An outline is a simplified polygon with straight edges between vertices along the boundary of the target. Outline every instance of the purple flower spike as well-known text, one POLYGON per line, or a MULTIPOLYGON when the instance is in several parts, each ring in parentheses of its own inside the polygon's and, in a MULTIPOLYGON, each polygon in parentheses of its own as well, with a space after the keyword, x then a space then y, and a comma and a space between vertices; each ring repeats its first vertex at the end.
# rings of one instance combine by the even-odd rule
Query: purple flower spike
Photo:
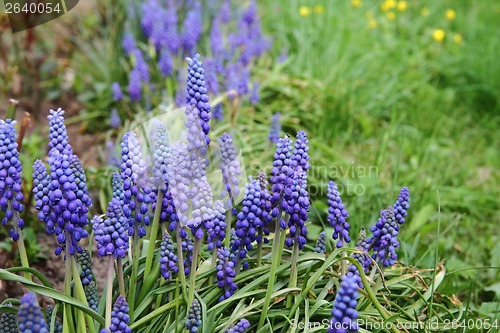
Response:
POLYGON ((183 26, 181 37, 181 42, 185 52, 189 54, 194 50, 197 43, 201 35, 203 22, 202 21, 201 4, 196 0, 193 5, 191 10, 187 14, 183 26))
POLYGON ((173 68, 173 61, 169 49, 165 47, 164 46, 161 50, 160 55, 159 62, 158 64, 161 72, 164 77, 167 77, 171 75, 173 68))
POLYGON ((199 303, 197 299, 194 299, 189 309, 187 317, 187 321, 185 325, 186 330, 187 330, 191 333, 196 333, 201 331, 202 320, 201 319, 201 308, 199 303))
POLYGON ((131 333, 132 329, 128 326, 130 322, 130 318, 128 314, 129 308, 127 303, 124 297, 121 294, 117 299, 113 307, 111 318, 111 324, 108 330, 112 333, 131 333))
POLYGON ((118 172, 114 172, 112 178, 112 195, 113 199, 116 199, 121 203, 119 204, 123 206, 124 195, 123 182, 118 172))
MULTIPOLYGON (((364 271, 368 273, 368 269, 371 264, 369 257, 361 253, 352 252, 351 257, 356 259, 362 266, 364 271)), ((365 251, 366 246, 367 248, 366 232, 363 227, 360 231, 356 247, 356 250, 365 251)), ((363 284, 361 280, 359 272, 355 266, 351 264, 348 269, 354 275, 355 275, 358 282, 358 286, 361 288, 364 288, 363 284)))
POLYGON ((36 296, 32 293, 27 293, 22 297, 21 302, 18 313, 19 332, 24 333, 29 333, 33 332, 42 333, 49 333, 44 317, 41 311, 37 301, 36 296))
POLYGON ((207 94, 207 89, 205 81, 204 71, 202 62, 199 61, 200 55, 196 53, 193 58, 187 58, 188 64, 187 89, 186 104, 191 105, 197 108, 200 125, 206 137, 206 143, 209 144, 210 140, 208 136, 210 129, 209 120, 210 122, 210 110, 209 98, 207 94))
POLYGON ((323 230, 319 235, 319 236, 314 249, 314 252, 319 253, 325 253, 326 251, 326 234, 323 230))
POLYGON ((121 126, 121 120, 117 110, 114 107, 111 111, 110 120, 110 126, 113 128, 117 128, 121 126))
POLYGON ((136 49, 136 44, 135 39, 130 30, 127 28, 125 32, 122 40, 122 44, 123 50, 124 50, 126 55, 129 56, 131 55, 132 51, 136 49))
POLYGON ((240 163, 237 157, 236 148, 230 135, 224 132, 218 141, 220 148, 220 168, 222 172, 222 181, 224 185, 224 189, 220 197, 225 198, 227 195, 227 199, 225 202, 226 208, 230 208, 236 205, 236 198, 240 195, 239 182, 239 178, 242 173, 240 163))
POLYGON ((22 166, 19 160, 19 153, 17 149, 17 137, 15 127, 16 122, 8 119, 6 121, 0 120, 0 210, 5 213, 5 217, 1 220, 4 227, 8 221, 13 221, 13 226, 10 231, 10 235, 13 240, 17 241, 20 233, 24 226, 24 222, 18 215, 24 211, 23 201, 21 173, 22 175, 22 166))
MULTIPOLYGON (((294 164, 292 158, 292 151, 293 149, 291 141, 287 135, 286 137, 280 139, 276 145, 276 151, 274 157, 273 167, 270 179, 272 196, 271 197, 271 202, 273 207, 282 201, 286 185, 287 186, 293 185, 294 169, 294 164)), ((272 217, 277 217, 280 211, 279 207, 275 207, 272 212, 272 217)))
POLYGON ((295 148, 292 159, 293 159, 295 168, 299 167, 306 173, 303 175, 307 176, 307 172, 310 168, 308 150, 309 152, 308 141, 307 136, 305 132, 301 130, 297 134, 296 141, 294 146, 295 148))
POLYGON ((46 232, 49 234, 53 234, 55 231, 54 216, 52 216, 53 213, 50 204, 50 198, 49 194, 50 184, 50 177, 44 164, 40 160, 36 160, 33 167, 33 190, 35 201, 35 207, 38 212, 38 218, 46 224, 46 232))
POLYGON ((357 332, 359 328, 356 320, 358 316, 356 309, 357 304, 358 288, 356 281, 352 277, 344 276, 340 285, 340 288, 335 299, 330 325, 327 332, 330 333, 350 333, 357 332))
POLYGON ((230 257, 230 251, 225 247, 223 248, 219 248, 218 254, 217 271, 216 275, 217 279, 217 286, 223 290, 223 295, 219 297, 219 303, 226 299, 232 296, 238 287, 233 281, 236 276, 235 265, 234 261, 230 257))
POLYGON ((179 269, 177 265, 178 260, 171 237, 169 233, 165 232, 160 247, 160 270, 162 275, 165 280, 168 280, 173 274, 178 273, 179 269))
POLYGON ((250 322, 246 319, 242 319, 238 322, 237 322, 235 326, 231 327, 227 330, 226 329, 226 333, 246 333, 250 327, 250 322))
POLYGON ((215 216, 215 212, 213 208, 212 196, 212 192, 209 184, 206 179, 200 179, 198 183, 195 188, 192 189, 196 192, 193 198, 193 204, 192 219, 188 222, 188 226, 191 230, 193 235, 198 239, 202 239, 204 235, 204 230, 210 230, 213 226, 213 220, 215 216))
POLYGON ((214 207, 214 211, 215 215, 211 222, 211 227, 207 231, 208 236, 207 239, 208 244, 208 248, 211 252, 215 248, 220 248, 225 237, 225 231, 227 226, 225 221, 226 217, 224 214, 225 210, 222 201, 217 201, 214 207))
POLYGON ((220 56, 224 50, 223 39, 221 31, 220 22, 218 18, 213 19, 212 27, 210 33, 211 49, 212 53, 212 57, 216 58, 220 56))
POLYGON ((308 212, 310 204, 309 198, 309 194, 306 189, 305 172, 299 168, 294 174, 293 184, 286 187, 283 203, 283 207, 290 217, 288 223, 290 233, 289 237, 285 240, 285 244, 289 247, 292 247, 296 242, 301 250, 306 243, 307 228, 305 224, 308 218, 308 212))
POLYGON ((113 82, 112 85, 113 99, 115 102, 120 101, 124 98, 124 97, 120 84, 117 82, 113 82))
POLYGON ((69 144, 69 140, 63 116, 65 112, 63 109, 59 108, 56 110, 50 109, 48 118, 49 120, 49 146, 50 150, 49 152, 49 156, 59 153, 65 155, 70 155, 73 153, 71 145, 69 144))
POLYGON ((328 210, 329 214, 328 216, 328 220, 330 224, 334 229, 332 236, 333 239, 338 240, 336 245, 338 249, 339 248, 343 247, 345 243, 349 243, 350 241, 349 233, 350 227, 349 223, 347 222, 348 212, 345 207, 340 196, 337 185, 331 180, 328 185, 328 202, 329 206, 328 210))
POLYGON ((280 138, 281 127, 281 123, 280 119, 281 115, 280 113, 274 113, 272 117, 271 126, 270 124, 269 140, 274 143, 278 143, 278 142, 280 138))
POLYGON ((122 207, 117 199, 113 199, 108 205, 106 215, 107 219, 105 220, 96 216, 92 220, 99 256, 114 255, 115 258, 123 258, 125 255, 129 247, 129 238, 127 233, 128 227, 128 222, 123 213, 122 207))
POLYGON ((136 102, 140 101, 142 96, 141 77, 140 72, 135 68, 130 72, 129 77, 128 92, 131 100, 135 102, 136 102))
POLYGON ((410 201, 410 195, 408 187, 403 187, 401 190, 396 202, 393 207, 396 218, 396 219, 400 225, 401 224, 405 223, 405 219, 407 215, 407 212, 410 207, 409 203, 410 201))
POLYGON ((397 239, 399 225, 394 213, 394 208, 391 206, 386 209, 381 211, 379 221, 369 229, 373 232, 373 236, 368 239, 366 251, 371 250, 375 252, 372 256, 372 258, 380 263, 385 267, 392 266, 397 258, 396 250, 400 245, 397 239))

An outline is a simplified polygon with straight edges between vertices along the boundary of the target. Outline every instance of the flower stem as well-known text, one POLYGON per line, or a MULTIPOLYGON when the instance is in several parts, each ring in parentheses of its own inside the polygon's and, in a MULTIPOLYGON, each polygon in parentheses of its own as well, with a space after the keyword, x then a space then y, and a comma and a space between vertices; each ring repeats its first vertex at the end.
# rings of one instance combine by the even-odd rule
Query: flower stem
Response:
POLYGON ((140 255, 140 241, 137 228, 134 228, 133 244, 134 252, 132 260, 132 270, 130 279, 129 284, 129 299, 128 301, 129 305, 130 321, 132 325, 134 319, 133 312, 135 308, 136 291, 137 281, 138 270, 140 255))
POLYGON ((179 267, 179 271, 178 276, 182 286, 183 293, 183 297, 185 297, 186 293, 186 280, 184 268, 183 256, 182 245, 182 241, 180 233, 180 222, 178 221, 176 225, 176 241, 178 260, 179 267))
POLYGON ((227 212, 226 217, 226 229, 224 242, 224 246, 229 249, 230 247, 230 241, 231 235, 230 237, 231 231, 231 225, 232 215, 232 211, 230 208, 227 212))
MULTIPOLYGON (((29 265, 28 258, 24 242, 24 240, 21 229, 17 227, 17 221, 14 221, 16 225, 16 229, 20 229, 19 230, 15 230, 18 232, 19 236, 17 243, 20 257, 21 261, 22 267, 27 268, 29 268, 29 265)), ((27 272, 24 272, 24 277, 30 281, 32 281, 31 275, 27 272)))
MULTIPOLYGON (((215 245, 216 240, 215 242, 214 240, 214 247, 213 247, 211 263, 210 269, 214 269, 217 265, 217 261, 218 249, 215 245)), ((215 275, 213 274, 211 274, 209 278, 209 285, 212 285, 215 275)))
POLYGON ((105 322, 105 326, 108 330, 112 322, 111 321, 112 302, 113 290, 113 279, 114 263, 114 259, 112 255, 110 255, 109 258, 107 276, 106 298, 106 305, 105 322))
POLYGON ((119 257, 117 259, 117 278, 119 286, 120 294, 124 297, 126 296, 124 283, 123 264, 122 259, 123 258, 119 257))
POLYGON ((259 331, 262 327, 267 317, 267 314, 271 299, 272 294, 275 281, 275 277, 277 268, 279 264, 279 255, 281 240, 280 242, 281 234, 280 226, 281 212, 276 219, 275 232, 275 238, 273 243, 272 252, 272 259, 269 277, 267 289, 265 298, 262 310, 259 321, 258 327, 256 331, 259 331))
MULTIPOLYGON (((290 275, 289 288, 293 288, 297 286, 297 263, 299 250, 298 241, 298 237, 296 236, 294 240, 293 250, 292 254, 291 265, 290 275)), ((288 295, 286 307, 290 308, 292 304, 292 295, 288 295)))
MULTIPOLYGON (((71 285, 72 271, 71 256, 66 252, 65 265, 65 271, 64 290, 65 294, 70 297, 71 295, 71 285)), ((71 307, 68 303, 64 303, 63 324, 63 333, 70 333, 71 331, 69 323, 71 316, 71 307)), ((68 246, 68 240, 67 243, 67 248, 68 246)))
POLYGON ((152 225, 150 232, 149 245, 146 259, 145 266, 144 276, 147 277, 151 271, 151 268, 153 261, 155 246, 156 241, 159 227, 159 222, 162 205, 163 193, 160 189, 158 192, 155 212, 152 225))
POLYGON ((188 308, 192 303, 194 298, 195 285, 196 279, 196 273, 198 261, 198 258, 200 250, 201 244, 201 240, 196 237, 195 237, 194 241, 193 250, 193 256, 191 266, 190 275, 189 292, 187 304, 188 308))

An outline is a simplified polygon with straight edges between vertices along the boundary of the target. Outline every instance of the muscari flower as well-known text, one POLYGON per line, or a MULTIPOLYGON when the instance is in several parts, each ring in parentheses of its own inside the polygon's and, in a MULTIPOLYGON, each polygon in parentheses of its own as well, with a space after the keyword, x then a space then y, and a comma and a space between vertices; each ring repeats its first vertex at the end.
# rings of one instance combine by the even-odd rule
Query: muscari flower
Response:
POLYGON ((174 0, 167 0, 167 7, 165 15, 165 21, 166 29, 164 41, 165 44, 173 54, 177 54, 180 47, 180 38, 177 31, 177 11, 176 4, 174 0))
POLYGON ((187 91, 186 100, 186 105, 191 105, 197 108, 200 125, 205 135, 207 145, 211 142, 208 136, 210 129, 209 120, 210 122, 210 109, 209 98, 207 94, 204 71, 202 62, 199 61, 200 56, 197 52, 193 58, 187 58, 188 64, 188 71, 186 93, 187 91))
MULTIPOLYGON (((16 314, 7 312, 2 312, 0 315, 0 332, 3 333, 18 333, 19 331, 18 323, 17 321, 16 314)), ((12 304, 7 304, 6 306, 10 308, 12 308, 12 304)))
POLYGON ((162 240, 160 246, 160 270, 162 275, 165 280, 168 280, 173 274, 178 273, 179 269, 177 265, 178 259, 175 251, 173 242, 171 237, 169 233, 165 232, 162 240))
MULTIPOLYGON (((371 261, 365 254, 353 252, 350 256, 355 259, 360 263, 366 273, 371 263, 371 261)), ((348 268, 348 271, 346 275, 348 275, 354 278, 360 288, 364 288, 359 272, 355 265, 351 264, 348 268)), ((366 243, 366 232, 364 228, 360 230, 356 247, 356 250, 361 251, 365 251, 366 243)))
POLYGON ((54 154, 59 153, 65 155, 72 155, 73 151, 71 145, 69 144, 69 140, 63 116, 65 112, 63 109, 59 108, 56 110, 50 109, 48 118, 49 120, 49 142, 48 144, 50 149, 49 152, 49 157, 54 154))
POLYGON ((216 275, 217 279, 217 287, 223 290, 223 294, 219 298, 219 303, 233 295, 238 287, 233 281, 236 276, 235 266, 235 262, 231 259, 230 255, 230 251, 225 247, 221 247, 218 251, 217 256, 218 256, 217 267, 216 266, 217 271, 216 275))
POLYGON ((190 269, 193 258, 193 249, 194 249, 192 240, 191 238, 185 229, 181 227, 180 231, 182 242, 181 241, 183 255, 184 257, 183 263, 184 265, 184 271, 186 276, 190 273, 190 269))
POLYGON ((292 158, 294 165, 296 169, 300 167, 304 172, 303 176, 307 177, 307 172, 310 168, 308 151, 309 151, 307 135, 304 131, 300 130, 297 134, 296 139, 294 146, 295 147, 292 158))
POLYGON ((202 21, 201 4, 196 0, 190 10, 187 14, 184 22, 181 37, 181 43, 184 49, 184 52, 188 54, 193 51, 201 35, 202 31, 202 21))
POLYGON ((124 297, 121 294, 117 299, 113 307, 111 318, 111 324, 108 330, 112 333, 131 333, 132 331, 130 327, 128 326, 130 322, 130 318, 128 313, 129 309, 128 305, 124 297))
POLYGON ((212 192, 210 186, 206 178, 199 181, 195 188, 196 192, 192 200, 193 204, 192 219, 188 222, 188 226, 191 230, 193 235, 194 236, 199 239, 202 239, 204 235, 204 230, 209 230, 214 226, 212 221, 216 214, 213 208, 212 197, 212 192))
POLYGON ((198 332, 200 331, 202 322, 201 319, 201 308, 199 303, 197 299, 194 299, 189 309, 187 317, 187 321, 185 326, 186 330, 193 333, 198 332))
POLYGON ((340 285, 340 288, 335 299, 334 306, 332 312, 332 316, 328 330, 328 333, 343 333, 347 332, 352 333, 358 331, 358 325, 356 320, 358 316, 356 309, 357 303, 358 287, 356 282, 352 277, 344 276, 340 285))
MULTIPOLYGON (((190 177, 188 168, 190 163, 188 155, 187 145, 184 143, 177 142, 172 145, 172 150, 170 162, 167 166, 167 171, 169 187, 170 192, 171 192, 176 215, 178 220, 182 226, 186 226, 188 221, 187 215, 189 208, 188 204, 190 192, 189 185, 190 187, 190 177)), ((172 220, 171 227, 175 228, 176 222, 172 220)))
POLYGON ((345 207, 340 196, 337 185, 331 180, 328 185, 328 202, 329 206, 328 210, 329 214, 328 216, 328 220, 330 224, 334 229, 332 236, 333 239, 338 240, 336 244, 337 248, 340 248, 344 246, 344 243, 349 243, 350 241, 349 233, 350 227, 349 223, 347 222, 348 212, 345 207))
POLYGON ((114 172, 112 176, 112 198, 116 199, 123 205, 124 196, 123 181, 121 178, 120 174, 118 172, 114 172))
POLYGON ((269 136, 269 140, 274 143, 278 143, 279 139, 280 139, 281 123, 280 119, 281 115, 280 113, 274 113, 272 117, 270 128, 269 136))
POLYGON ((126 55, 129 56, 131 55, 132 51, 136 49, 136 44, 135 39, 130 30, 127 28, 124 34, 122 41, 122 47, 125 52, 126 55))
MULTIPOLYGON (((274 157, 273 167, 270 179, 272 196, 271 194, 271 204, 273 205, 272 216, 276 218, 284 207, 282 201, 284 193, 286 187, 293 185, 294 169, 294 163, 292 159, 292 151, 293 149, 291 141, 287 135, 283 138, 280 138, 276 146, 276 151, 274 157), (281 207, 276 206, 281 203, 281 207)), ((282 228, 286 228, 283 220, 279 222, 282 228)))
POLYGON ((285 211, 289 216, 288 224, 290 233, 288 238, 285 240, 285 244, 290 247, 297 243, 300 249, 302 249, 306 243, 306 239, 307 229, 305 224, 308 218, 308 212, 310 204, 309 198, 309 194, 306 188, 305 172, 300 167, 294 172, 293 184, 286 187, 282 205, 285 211))
POLYGON ((124 98, 124 97, 120 84, 117 82, 113 82, 112 85, 113 99, 115 102, 120 101, 124 98))
POLYGON ((127 233, 128 227, 128 222, 123 213, 122 207, 117 199, 113 199, 108 205, 105 220, 96 216, 94 217, 92 222, 99 256, 114 255, 115 258, 123 258, 129 247, 129 238, 127 233))
POLYGON ((142 95, 141 76, 139 71, 135 68, 133 69, 132 69, 129 75, 128 93, 132 101, 136 102, 140 101, 142 95))
POLYGON ((10 231, 10 236, 14 241, 18 240, 20 233, 24 226, 24 220, 19 217, 19 213, 24 211, 23 201, 21 173, 22 175, 22 166, 19 160, 19 154, 16 141, 17 137, 15 127, 16 121, 8 119, 6 121, 0 120, 0 210, 5 213, 5 217, 1 220, 4 227, 11 220, 13 225, 10 231))
POLYGON ((236 323, 237 324, 231 327, 226 330, 226 333, 246 333, 250 327, 250 322, 246 319, 241 319, 240 321, 236 323))
POLYGON ((405 221, 405 217, 407 216, 407 212, 410 207, 409 203, 410 201, 410 195, 408 187, 403 187, 401 190, 396 202, 393 207, 394 212, 396 216, 396 220, 397 220, 399 224, 403 224, 405 221))
POLYGON ((81 269, 80 276, 81 281, 83 286, 89 285, 94 280, 92 268, 92 264, 89 252, 85 249, 83 249, 81 253, 78 254, 78 258, 77 259, 81 269))
POLYGON ((22 297, 21 302, 18 313, 19 332, 24 333, 49 333, 44 317, 41 311, 37 301, 36 296, 32 293, 27 293, 22 297))
POLYGON ((224 50, 223 38, 222 35, 219 18, 215 17, 213 21, 210 33, 210 37, 212 56, 213 58, 220 56, 224 50))
POLYGON ((264 236, 270 235, 269 224, 272 220, 271 210, 272 208, 270 200, 271 196, 268 190, 268 184, 266 175, 262 172, 259 172, 258 178, 260 189, 260 202, 261 216, 260 218, 261 224, 256 225, 257 233, 256 238, 256 242, 259 243, 261 242, 268 243, 268 239, 264 236))
POLYGON ((319 235, 318 239, 314 248, 314 252, 319 253, 325 253, 326 251, 326 234, 323 230, 319 235))
POLYGON ((44 164, 40 160, 36 160, 33 167, 33 190, 35 201, 35 207, 38 212, 38 218, 42 221, 46 223, 46 230, 49 235, 55 232, 55 226, 52 221, 51 214, 50 200, 49 193, 50 177, 44 164))
MULTIPOLYGON (((48 305, 46 308, 46 312, 45 316, 47 325, 47 329, 50 330, 52 318, 53 310, 54 310, 52 306, 48 305)), ((60 324, 59 320, 56 315, 54 322, 54 330, 52 331, 56 332, 61 333, 63 329, 62 325, 60 324)))
POLYGON ((228 209, 237 203, 236 200, 240 193, 239 184, 239 177, 242 173, 239 160, 237 159, 236 148, 230 135, 224 132, 223 135, 219 138, 218 142, 220 146, 220 164, 219 166, 222 172, 222 181, 224 185, 224 189, 221 195, 222 198, 228 197, 225 202, 228 209))
POLYGON ((89 285, 85 285, 84 287, 84 291, 86 298, 88 304, 90 308, 97 312, 98 310, 98 293, 96 283, 92 280, 89 285))
POLYGON ((160 56, 158 64, 160 71, 164 77, 167 77, 171 75, 173 68, 173 61, 170 52, 170 50, 165 47, 162 47, 160 52, 160 56))
POLYGON ((400 246, 397 238, 399 226, 395 216, 393 207, 389 206, 388 208, 380 212, 380 217, 375 225, 370 228, 374 235, 368 239, 366 243, 367 243, 366 251, 371 250, 375 252, 372 256, 373 259, 381 263, 385 267, 392 266, 397 258, 396 249, 400 246))
POLYGON ((220 248, 225 237, 225 231, 227 226, 225 220, 226 222, 226 217, 224 214, 225 210, 222 201, 217 201, 214 206, 214 217, 211 222, 211 227, 207 231, 207 238, 208 248, 211 252, 215 248, 220 248))
POLYGON ((115 109, 117 108, 113 108, 111 111, 110 120, 110 126, 113 128, 118 128, 121 124, 121 120, 117 110, 115 109))

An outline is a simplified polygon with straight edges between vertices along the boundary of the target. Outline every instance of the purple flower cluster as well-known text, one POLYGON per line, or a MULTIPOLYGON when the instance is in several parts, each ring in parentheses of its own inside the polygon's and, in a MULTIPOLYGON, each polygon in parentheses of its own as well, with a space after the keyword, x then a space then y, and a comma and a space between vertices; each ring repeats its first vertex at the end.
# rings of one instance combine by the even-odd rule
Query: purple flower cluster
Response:
POLYGON ((122 207, 117 199, 113 199, 108 205, 105 220, 96 216, 93 218, 93 227, 99 256, 114 255, 115 258, 123 258, 129 247, 129 239, 127 231, 128 229, 128 222, 123 213, 122 207))
POLYGON ((86 286, 90 284, 94 280, 92 268, 92 264, 89 252, 85 249, 83 249, 81 253, 78 254, 77 259, 80 266, 80 278, 83 286, 86 286))
POLYGON ((192 219, 188 222, 188 226, 191 230, 194 237, 198 239, 202 239, 204 235, 204 230, 211 230, 213 227, 213 220, 215 216, 215 212, 213 208, 212 198, 212 194, 210 186, 205 177, 199 180, 196 188, 196 192, 193 198, 193 204, 192 219))
MULTIPOLYGON (((307 178, 307 172, 310 168, 308 151, 309 151, 307 135, 304 131, 300 130, 297 134, 296 139, 294 146, 295 147, 294 152, 292 157, 295 169, 300 168, 304 173, 304 177, 307 178)), ((303 184, 306 185, 308 184, 303 184)))
POLYGON ((396 216, 395 217, 399 224, 401 224, 405 223, 405 219, 407 215, 407 212, 410 207, 409 203, 410 201, 410 195, 408 187, 403 187, 401 190, 396 202, 393 207, 394 212, 396 216))
POLYGON ((120 125, 121 127, 121 121, 120 117, 116 108, 112 108, 110 116, 110 126, 113 128, 118 128, 120 125))
POLYGON ((233 281, 234 277, 236 277, 235 262, 231 258, 230 252, 227 248, 223 247, 219 249, 217 255, 218 255, 217 268, 216 266, 217 271, 216 275, 217 279, 217 286, 223 290, 223 294, 219 298, 219 302, 220 302, 228 298, 234 294, 238 287, 233 281))
POLYGON ((394 262, 397 258, 396 249, 400 246, 397 238, 399 226, 394 213, 393 207, 388 207, 388 208, 380 212, 380 217, 375 225, 370 228, 374 235, 367 240, 367 250, 373 250, 372 258, 383 264, 384 267, 388 267, 394 265, 394 262))
POLYGON ((193 52, 202 32, 202 28, 203 24, 202 20, 201 5, 198 1, 194 1, 190 11, 188 12, 184 21, 181 36, 181 43, 183 47, 185 53, 189 54, 193 52))
POLYGON ((328 330, 328 333, 344 333, 348 332, 350 333, 358 331, 358 325, 356 320, 358 316, 356 309, 357 303, 358 289, 357 282, 352 277, 344 276, 340 285, 340 288, 335 299, 334 306, 332 312, 332 316, 328 330))
POLYGON ((112 85, 113 99, 115 102, 120 101, 124 98, 124 97, 120 84, 117 82, 113 82, 112 85))
MULTIPOLYGON (((367 272, 370 265, 371 261, 365 254, 353 252, 351 255, 351 257, 357 260, 362 266, 364 271, 367 272)), ((366 239, 366 232, 363 227, 360 231, 356 247, 356 250, 364 252, 367 246, 366 239)), ((359 272, 355 265, 351 264, 348 269, 350 274, 352 274, 357 281, 359 288, 365 288, 361 280, 359 272)))
POLYGON ((187 94, 186 97, 186 106, 193 105, 198 111, 198 115, 201 127, 205 135, 206 144, 210 144, 210 140, 208 136, 210 129, 209 120, 210 122, 210 110, 209 98, 207 94, 204 71, 202 62, 199 61, 200 56, 197 52, 193 58, 187 58, 188 64, 187 86, 186 89, 187 94))
POLYGON ((268 184, 266 176, 263 172, 260 172, 258 176, 258 180, 260 188, 260 206, 261 212, 260 221, 262 222, 256 225, 257 232, 256 239, 257 243, 262 243, 260 242, 268 243, 268 239, 264 236, 268 236, 270 234, 269 225, 272 221, 271 208, 271 196, 268 190, 268 184))
POLYGON ((51 210, 49 192, 50 181, 50 177, 44 164, 40 160, 36 160, 33 167, 33 190, 35 201, 35 207, 38 212, 38 219, 46 223, 46 230, 48 234, 53 234, 55 231, 55 226, 52 220, 53 216, 51 210))
POLYGON ((224 214, 225 210, 222 201, 217 201, 214 206, 214 217, 211 222, 211 228, 207 229, 207 238, 208 248, 211 252, 215 248, 220 248, 225 237, 225 231, 227 227, 226 222, 226 217, 224 214))
POLYGON ((310 204, 308 192, 306 188, 305 172, 300 167, 294 172, 293 184, 286 186, 285 193, 282 203, 282 205, 285 211, 289 216, 288 224, 290 233, 288 238, 286 239, 285 244, 290 247, 297 243, 300 250, 305 246, 307 230, 305 223, 308 218, 308 212, 310 204))
POLYGON ((227 208, 233 207, 236 203, 236 198, 240 195, 239 178, 242 173, 240 164, 236 154, 236 148, 230 135, 224 132, 223 135, 219 138, 218 142, 220 146, 220 164, 219 166, 222 172, 222 180, 224 187, 224 189, 221 194, 221 198, 229 197, 225 202, 227 208))
POLYGON ((187 321, 185 325, 186 330, 187 330, 192 333, 199 332, 201 329, 202 320, 201 319, 201 308, 199 303, 197 299, 194 299, 189 309, 187 317, 187 321))
POLYGON ((278 143, 278 142, 280 138, 281 127, 281 123, 280 119, 281 115, 280 113, 274 113, 272 117, 270 128, 269 136, 269 140, 273 143, 278 143))
POLYGON ((348 213, 342 201, 337 185, 331 180, 328 185, 328 195, 327 193, 329 209, 328 210, 328 220, 330 224, 334 229, 332 236, 333 239, 338 240, 336 244, 337 248, 340 248, 344 246, 344 243, 349 243, 350 239, 349 235, 350 225, 347 221, 348 213))
POLYGON ((69 140, 63 116, 65 112, 63 109, 59 108, 57 110, 49 109, 49 142, 48 144, 50 149, 49 153, 49 157, 57 153, 64 155, 72 155, 73 153, 71 145, 69 144, 69 140))
POLYGON ((246 333, 250 327, 250 322, 246 319, 241 319, 240 321, 236 323, 237 324, 231 327, 226 330, 226 333, 246 333))
POLYGON ((113 307, 111 318, 111 324, 108 330, 113 333, 131 333, 132 331, 130 327, 128 326, 130 322, 130 318, 128 314, 129 308, 127 303, 124 297, 121 294, 117 299, 113 307))
POLYGON ((37 301, 36 296, 32 293, 26 293, 21 299, 21 303, 19 308, 18 315, 19 331, 22 333, 28 333, 32 332, 43 333, 49 333, 44 317, 41 311, 37 301))
POLYGON ((22 173, 22 166, 19 160, 19 154, 16 141, 17 137, 15 127, 16 122, 8 119, 6 121, 0 120, 0 210, 5 213, 5 217, 1 220, 4 227, 8 221, 13 221, 13 226, 10 231, 10 236, 14 241, 18 240, 20 233, 24 226, 24 221, 18 215, 24 211, 23 200, 21 175, 22 173))
POLYGON ((90 308, 97 312, 98 310, 98 293, 96 284, 93 280, 89 285, 84 286, 84 291, 86 298, 88 304, 90 308))
MULTIPOLYGON (((284 138, 280 138, 276 146, 276 153, 275 151, 273 166, 270 179, 272 196, 271 197, 271 202, 273 206, 272 216, 276 217, 280 214, 282 207, 275 207, 282 200, 286 187, 293 185, 294 169, 294 164, 292 158, 292 153, 293 149, 290 137, 286 136, 284 138)), ((281 221, 281 228, 286 228, 281 221)))
POLYGON ((326 251, 326 234, 323 230, 319 235, 316 244, 314 248, 314 252, 319 253, 325 253, 326 251))
POLYGON ((167 280, 174 275, 172 274, 178 273, 179 269, 177 265, 178 258, 174 249, 174 245, 171 237, 169 233, 165 231, 162 241, 160 245, 160 270, 163 277, 166 281, 167 280))
POLYGON ((123 207, 124 197, 123 180, 122 180, 120 175, 118 172, 114 172, 112 176, 112 198, 118 200, 123 207))

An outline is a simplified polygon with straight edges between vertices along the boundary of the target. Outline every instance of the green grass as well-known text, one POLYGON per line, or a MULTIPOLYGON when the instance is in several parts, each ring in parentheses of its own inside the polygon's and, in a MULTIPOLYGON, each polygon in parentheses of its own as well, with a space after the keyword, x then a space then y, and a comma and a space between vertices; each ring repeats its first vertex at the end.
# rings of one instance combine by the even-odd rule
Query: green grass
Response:
MULTIPOLYGON (((497 22, 500 4, 493 1, 409 1, 407 11, 395 11, 396 19, 389 22, 377 1, 363 1, 361 8, 354 8, 349 1, 261 1, 263 27, 274 36, 276 46, 288 49, 289 59, 281 68, 259 73, 263 81, 262 102, 255 116, 268 125, 270 113, 280 111, 284 116, 284 131, 291 134, 303 127, 311 137, 312 172, 315 186, 324 187, 318 193, 325 197, 327 179, 332 178, 352 189, 364 189, 362 195, 348 194, 345 199, 354 230, 375 222, 379 211, 392 201, 401 186, 409 186, 412 194, 412 209, 409 220, 400 233, 404 241, 400 259, 408 265, 431 267, 434 261, 434 245, 437 229, 437 191, 441 198, 441 235, 439 241, 439 259, 444 261, 449 271, 470 267, 495 266, 496 269, 478 269, 463 271, 448 276, 444 286, 456 292, 462 300, 468 297, 469 284, 472 280, 472 301, 477 303, 498 300, 498 291, 483 289, 499 282, 498 232, 499 162, 498 152, 500 140, 496 134, 500 123, 500 63, 496 60, 500 49, 500 28, 497 22), (299 15, 299 6, 313 7, 319 4, 325 7, 324 14, 299 15), (438 28, 446 30, 445 40, 440 44, 433 39, 432 32, 438 28), (447 7, 456 10, 456 19, 450 22, 444 17, 447 7), (367 11, 377 22, 377 29, 369 29, 367 11), (459 33, 463 38, 462 43, 454 43, 453 36, 459 33), (429 15, 424 17, 420 13, 423 6, 429 8, 429 15)), ((265 135, 266 127, 251 126, 256 138, 265 135)), ((249 149, 259 145, 247 137, 249 149)), ((316 205, 323 213, 326 207, 316 205)))

